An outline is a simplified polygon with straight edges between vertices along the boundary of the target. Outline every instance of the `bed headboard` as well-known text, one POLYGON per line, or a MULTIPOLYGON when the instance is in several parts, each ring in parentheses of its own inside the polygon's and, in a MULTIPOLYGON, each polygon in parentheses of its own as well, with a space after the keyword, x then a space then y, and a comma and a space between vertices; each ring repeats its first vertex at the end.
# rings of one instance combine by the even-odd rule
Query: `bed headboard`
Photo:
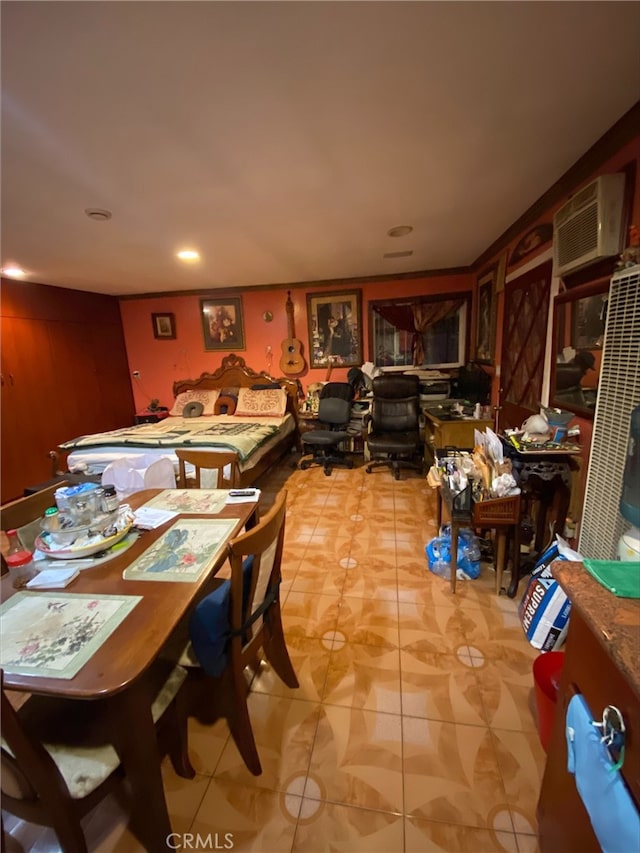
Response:
POLYGON ((251 387, 256 384, 277 382, 287 394, 287 406, 286 410, 292 414, 298 429, 298 385, 294 380, 283 378, 275 378, 264 372, 259 373, 247 366, 243 358, 232 353, 223 358, 221 366, 213 373, 204 372, 196 379, 178 380, 173 383, 173 391, 174 397, 183 392, 193 390, 208 390, 238 387, 251 387))

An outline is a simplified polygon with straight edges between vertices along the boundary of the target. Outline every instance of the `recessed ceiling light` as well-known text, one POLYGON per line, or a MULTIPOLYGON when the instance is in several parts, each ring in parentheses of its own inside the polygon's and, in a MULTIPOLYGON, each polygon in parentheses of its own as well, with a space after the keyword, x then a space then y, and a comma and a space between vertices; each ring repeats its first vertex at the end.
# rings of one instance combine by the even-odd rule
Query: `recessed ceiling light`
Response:
POLYGON ((400 225, 392 228, 387 232, 389 237, 398 237, 405 236, 409 234, 414 230, 412 226, 406 225, 400 225))
POLYGON ((186 249, 177 252, 177 257, 181 260, 188 262, 194 262, 200 260, 200 255, 196 250, 190 249, 186 249))
POLYGON ((25 276, 26 274, 25 270, 17 266, 8 266, 2 269, 2 274, 8 277, 13 278, 20 278, 25 276))
POLYGON ((91 219, 95 221, 106 221, 112 218, 112 214, 109 210, 103 209, 93 208, 89 208, 84 211, 87 216, 91 219))
POLYGON ((383 256, 384 259, 393 259, 409 257, 414 253, 411 249, 406 251, 401 251, 384 253, 383 256))

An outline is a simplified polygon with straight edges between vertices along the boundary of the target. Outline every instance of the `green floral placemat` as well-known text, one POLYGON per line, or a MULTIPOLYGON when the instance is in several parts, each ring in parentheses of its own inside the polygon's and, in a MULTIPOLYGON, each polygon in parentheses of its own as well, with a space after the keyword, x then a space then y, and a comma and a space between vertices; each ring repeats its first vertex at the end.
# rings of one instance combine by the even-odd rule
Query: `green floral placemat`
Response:
POLYGON ((186 514, 216 514, 225 506, 227 491, 220 489, 166 489, 146 503, 143 506, 186 514))
POLYGON ((584 559, 583 563, 588 572, 606 588, 617 596, 636 599, 640 597, 640 566, 639 562, 605 561, 584 559))
POLYGON ((196 582, 201 575, 212 567, 217 557, 225 547, 234 528, 240 519, 212 519, 186 518, 177 521, 123 572, 123 579, 128 580, 186 582, 196 582))
POLYGON ((45 592, 17 592, 0 606, 1 635, 0 665, 6 672, 64 679, 71 679, 94 654, 139 602, 143 596, 134 595, 80 594, 45 592))

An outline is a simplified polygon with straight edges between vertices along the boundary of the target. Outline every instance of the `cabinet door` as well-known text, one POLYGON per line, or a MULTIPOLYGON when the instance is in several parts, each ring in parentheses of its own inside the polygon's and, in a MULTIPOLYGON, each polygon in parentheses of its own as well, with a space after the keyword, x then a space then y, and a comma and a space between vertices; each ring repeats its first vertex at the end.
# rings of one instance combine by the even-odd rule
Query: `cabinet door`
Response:
POLYGON ((53 444, 52 449, 60 443, 81 434, 102 430, 100 425, 101 393, 94 354, 95 328, 91 325, 86 324, 53 322, 49 324, 50 348, 57 367, 57 381, 60 414, 50 424, 50 440, 53 444))
POLYGON ((55 366, 52 362, 47 322, 2 317, 2 426, 1 437, 2 502, 22 495, 25 486, 42 481, 49 476, 50 464, 47 455, 49 448, 42 443, 42 424, 49 418, 55 418, 60 403, 56 395, 55 366))
POLYGON ((129 375, 129 369, 123 332, 120 326, 111 323, 100 326, 94 338, 94 354, 98 384, 100 391, 100 423, 93 431, 101 431, 128 426, 133 423, 135 405, 129 375))

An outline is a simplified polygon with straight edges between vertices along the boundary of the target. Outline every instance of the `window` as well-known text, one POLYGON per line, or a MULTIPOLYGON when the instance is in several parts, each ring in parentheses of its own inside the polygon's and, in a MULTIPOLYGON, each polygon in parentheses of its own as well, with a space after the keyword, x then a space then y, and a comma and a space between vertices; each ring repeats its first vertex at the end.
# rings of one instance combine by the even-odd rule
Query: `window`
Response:
POLYGON ((470 294, 464 293, 433 299, 418 298, 401 301, 374 301, 370 303, 370 327, 372 331, 371 354, 376 367, 400 367, 414 366, 414 349, 421 340, 422 351, 421 365, 433 368, 449 368, 462 366, 466 361, 467 330, 470 294), (423 328, 422 332, 416 332, 416 323, 423 328))

